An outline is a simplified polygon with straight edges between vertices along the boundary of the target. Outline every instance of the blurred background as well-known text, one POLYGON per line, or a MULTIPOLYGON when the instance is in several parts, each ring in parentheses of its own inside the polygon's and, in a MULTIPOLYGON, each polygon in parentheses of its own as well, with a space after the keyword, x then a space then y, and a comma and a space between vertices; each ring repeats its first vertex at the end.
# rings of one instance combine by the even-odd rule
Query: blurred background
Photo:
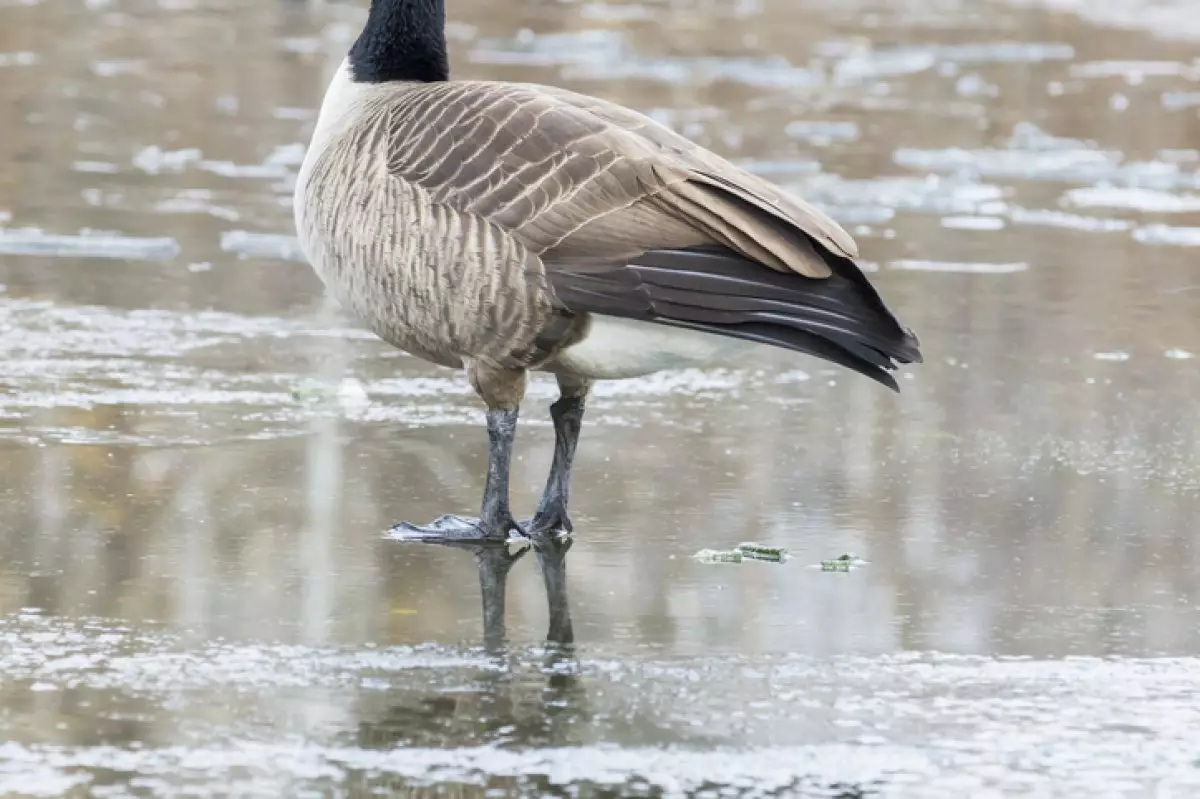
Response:
MULTIPOLYGON (((921 338, 927 363, 901 373, 902 394, 809 359, 764 349, 752 363, 601 385, 590 405, 575 471, 569 593, 582 674, 548 700, 539 653, 549 613, 536 557, 519 560, 508 578, 507 625, 515 660, 502 668, 483 656, 478 567, 468 552, 384 541, 390 523, 475 511, 487 458, 480 406, 462 377, 400 354, 359 329, 330 302, 294 244, 290 193, 326 84, 365 18, 364 4, 249 0, 0 0, 0 667, 0 795, 26 787, 150 796, 244 779, 245 796, 378 790, 347 776, 383 772, 399 792, 455 762, 367 758, 373 747, 598 746, 584 775, 497 760, 463 769, 599 791, 609 768, 651 795, 704 767, 765 779, 743 744, 789 746, 788 755, 823 784, 917 775, 951 797, 964 786, 929 775, 975 772, 936 747, 945 735, 1013 764, 984 741, 1033 724, 1052 744, 1101 746, 1134 793, 1195 772, 1200 754, 1183 734, 1199 722, 1200 574, 1200 444, 1194 434, 1200 319, 1200 17, 1186 0, 607 0, 592 2, 447 0, 454 75, 558 84, 631 106, 820 205, 854 234, 880 292, 921 338), (709 566, 691 555, 751 540, 789 548, 789 563, 709 566), (983 699, 1015 702, 986 712, 933 701, 965 674, 983 699), (727 753, 725 760, 638 759, 633 749, 680 743, 727 753), (869 562, 848 574, 821 573, 814 565, 849 552, 869 562), (920 706, 906 716, 875 693, 884 683, 920 706), (288 757, 342 772, 335 778, 267 764, 288 757), (215 740, 241 742, 204 762, 189 761, 215 740), (830 750, 864 734, 878 749, 830 750), (1029 673, 1029 658, 1061 671, 1029 673)), ((524 406, 513 478, 515 507, 532 512, 550 462, 552 382, 538 380, 524 406)), ((1014 787, 1031 772, 1084 786, 1076 755, 981 774, 971 786, 1014 787)), ((480 781, 500 791, 535 783, 480 781)))

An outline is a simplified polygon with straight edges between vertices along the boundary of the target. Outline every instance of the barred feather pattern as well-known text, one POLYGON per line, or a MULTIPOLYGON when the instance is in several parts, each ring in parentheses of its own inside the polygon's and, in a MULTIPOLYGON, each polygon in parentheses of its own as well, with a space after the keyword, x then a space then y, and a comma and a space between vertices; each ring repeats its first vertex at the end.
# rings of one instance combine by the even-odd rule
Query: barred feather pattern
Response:
POLYGON ((412 354, 443 365, 458 367, 467 357, 503 367, 528 365, 540 356, 534 339, 555 314, 542 263, 524 244, 495 223, 435 198, 434 192, 415 181, 399 179, 389 170, 389 142, 395 139, 395 107, 384 103, 365 107, 356 121, 319 156, 300 188, 304 210, 297 216, 306 253, 337 299, 384 340, 412 354))

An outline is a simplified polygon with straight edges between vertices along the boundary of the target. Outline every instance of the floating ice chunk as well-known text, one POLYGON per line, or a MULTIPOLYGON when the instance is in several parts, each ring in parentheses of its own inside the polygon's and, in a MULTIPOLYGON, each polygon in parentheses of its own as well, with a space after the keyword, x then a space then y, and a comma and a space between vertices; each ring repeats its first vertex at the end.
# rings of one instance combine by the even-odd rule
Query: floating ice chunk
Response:
POLYGON ((39 60, 36 53, 25 51, 0 53, 0 67, 21 66, 30 66, 36 64, 39 60))
POLYGON ((882 224, 889 222, 895 217, 895 211, 891 208, 880 206, 854 206, 850 207, 832 206, 824 206, 825 212, 841 224, 855 224, 859 225, 882 224))
POLYGON ((130 74, 135 74, 144 70, 145 62, 140 60, 120 59, 97 60, 91 64, 91 71, 99 77, 115 77, 130 74))
POLYGON ((238 230, 223 232, 221 236, 221 247, 223 251, 236 253, 244 257, 275 258, 304 262, 305 258, 296 237, 282 234, 264 234, 238 230))
POLYGON ((161 213, 198 213, 207 214, 228 221, 236 221, 241 217, 235 209, 216 205, 208 201, 212 193, 202 190, 187 190, 174 197, 161 200, 155 203, 154 210, 161 213))
POLYGON ((73 169, 78 172, 105 174, 116 174, 120 169, 118 165, 110 162, 81 160, 73 162, 73 169))
POLYGON ((1200 227, 1177 227, 1160 224, 1142 226, 1133 232, 1134 239, 1143 244, 1196 247, 1200 246, 1200 227))
POLYGON ((956 81, 955 90, 960 96, 969 97, 976 97, 980 96, 995 97, 999 95, 999 87, 987 81, 977 73, 969 73, 962 76, 956 81))
POLYGON ((0 229, 0 253, 20 255, 109 258, 114 259, 149 260, 170 259, 179 254, 180 248, 177 241, 171 237, 144 238, 115 235, 70 235, 50 234, 34 228, 11 229, 0 229))
POLYGON ((1163 107, 1169 110, 1178 110, 1200 106, 1200 92, 1194 91, 1169 91, 1163 93, 1161 97, 1161 103, 1163 107))
POLYGON ((1092 217, 1045 209, 1026 209, 1015 206, 1010 209, 1010 219, 1015 224, 1057 227, 1090 232, 1126 231, 1133 227, 1133 223, 1129 220, 1092 217))
POLYGON ((838 62, 834 68, 834 78, 840 82, 855 82, 920 73, 933 67, 938 60, 931 50, 902 48, 900 49, 857 53, 838 62))
POLYGON ((188 165, 200 161, 203 155, 199 149, 189 148, 172 151, 163 150, 156 145, 141 149, 135 156, 133 160, 134 166, 150 174, 159 174, 165 172, 179 172, 184 170, 188 165))
POLYGON ((859 129, 856 123, 849 122, 817 121, 797 120, 788 124, 785 129, 785 133, 790 137, 803 140, 818 145, 824 145, 837 141, 855 141, 859 136, 859 129))
POLYGON ((1065 202, 1078 207, 1099 207, 1129 209, 1150 213, 1182 213, 1200 211, 1200 195, 1192 194, 1181 194, 1142 188, 1107 186, 1095 186, 1070 190, 1064 196, 1065 202))
POLYGON ((959 148, 935 149, 899 148, 892 154, 895 163, 905 168, 945 172, 973 172, 983 176, 1048 180, 1078 180, 1109 175, 1119 175, 1121 154, 1113 151, 1102 151, 1084 148, 1071 150, 1059 148, 1041 150, 991 149, 970 150, 959 148))
POLYGON ((289 170, 281 164, 277 163, 251 164, 238 164, 228 161, 205 160, 200 163, 200 169, 223 177, 238 178, 273 179, 288 177, 289 170))
POLYGON ((1195 66, 1175 61, 1136 61, 1109 60, 1105 61, 1095 61, 1071 65, 1069 72, 1074 77, 1094 79, 1121 77, 1133 86, 1144 81, 1145 77, 1170 77, 1179 76, 1195 79, 1197 75, 1195 66))
POLYGON ((1074 47, 1066 43, 1020 42, 1006 42, 1002 41, 935 46, 934 51, 942 60, 964 63, 1034 63, 1055 60, 1069 60, 1075 57, 1074 47))
POLYGON ((999 217, 991 216, 952 216, 941 219, 941 226, 950 229, 985 231, 991 231, 1002 230, 1005 226, 1005 220, 999 217))
POLYGON ((913 259, 892 261, 889 266, 894 269, 914 271, 948 272, 955 273, 988 274, 1006 274, 1028 270, 1028 264, 1023 262, 1003 263, 945 262, 913 259))

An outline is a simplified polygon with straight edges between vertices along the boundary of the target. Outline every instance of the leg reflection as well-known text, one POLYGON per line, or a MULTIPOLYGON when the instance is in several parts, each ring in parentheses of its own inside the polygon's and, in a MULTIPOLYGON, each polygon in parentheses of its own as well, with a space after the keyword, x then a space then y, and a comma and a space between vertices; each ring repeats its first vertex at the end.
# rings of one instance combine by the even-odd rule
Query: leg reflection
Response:
POLYGON ((423 541, 472 553, 477 564, 482 605, 483 637, 492 667, 465 669, 463 682, 471 686, 447 693, 443 686, 423 687, 408 680, 392 689, 381 718, 362 724, 359 737, 376 747, 411 746, 444 746, 559 747, 575 744, 588 736, 593 720, 585 688, 575 656, 573 627, 568 599, 566 556, 572 545, 571 537, 559 531, 538 531, 523 542, 423 541), (532 549, 536 552, 546 593, 549 619, 544 658, 532 657, 523 646, 509 652, 506 625, 506 587, 511 568, 532 549))
POLYGON ((573 543, 573 537, 561 531, 548 531, 533 534, 532 541, 542 572, 549 612, 549 626, 547 634, 547 643, 550 648, 569 649, 575 643, 569 605, 566 568, 566 555, 573 543))
POLYGON ((475 556, 478 568, 483 616, 483 636, 485 649, 492 654, 502 654, 506 643, 506 591, 508 574, 514 564, 528 553, 529 547, 519 542, 485 542, 441 542, 446 546, 467 550, 475 556))
POLYGON ((575 640, 569 604, 566 568, 566 555, 572 546, 573 538, 564 531, 533 532, 532 541, 541 568, 547 599, 549 621, 543 670, 547 677, 547 685, 543 697, 547 728, 564 727, 556 735, 551 733, 550 738, 571 737, 567 731, 578 718, 585 715, 586 697, 578 678, 578 663, 575 657, 575 640))

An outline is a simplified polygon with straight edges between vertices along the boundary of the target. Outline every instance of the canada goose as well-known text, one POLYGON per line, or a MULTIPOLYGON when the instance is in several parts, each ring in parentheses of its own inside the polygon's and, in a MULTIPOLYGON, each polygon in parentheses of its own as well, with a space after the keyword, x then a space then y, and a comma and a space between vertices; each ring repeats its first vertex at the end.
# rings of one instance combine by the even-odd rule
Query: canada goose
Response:
POLYGON ((635 377, 666 369, 730 361, 756 342, 775 345, 833 361, 898 390, 891 369, 921 360, 917 338, 900 324, 853 261, 857 247, 849 235, 822 212, 631 109, 552 86, 448 79, 444 0, 372 0, 365 26, 328 87, 294 192, 295 219, 303 251, 334 296, 382 339, 420 358, 464 371, 487 407, 490 457, 480 519, 443 516, 427 527, 399 523, 396 533, 444 539, 500 539, 523 532, 509 510, 510 454, 529 370, 554 373, 562 395, 551 407, 556 439, 552 469, 530 529, 567 532, 570 471, 589 387, 594 380, 635 377))

